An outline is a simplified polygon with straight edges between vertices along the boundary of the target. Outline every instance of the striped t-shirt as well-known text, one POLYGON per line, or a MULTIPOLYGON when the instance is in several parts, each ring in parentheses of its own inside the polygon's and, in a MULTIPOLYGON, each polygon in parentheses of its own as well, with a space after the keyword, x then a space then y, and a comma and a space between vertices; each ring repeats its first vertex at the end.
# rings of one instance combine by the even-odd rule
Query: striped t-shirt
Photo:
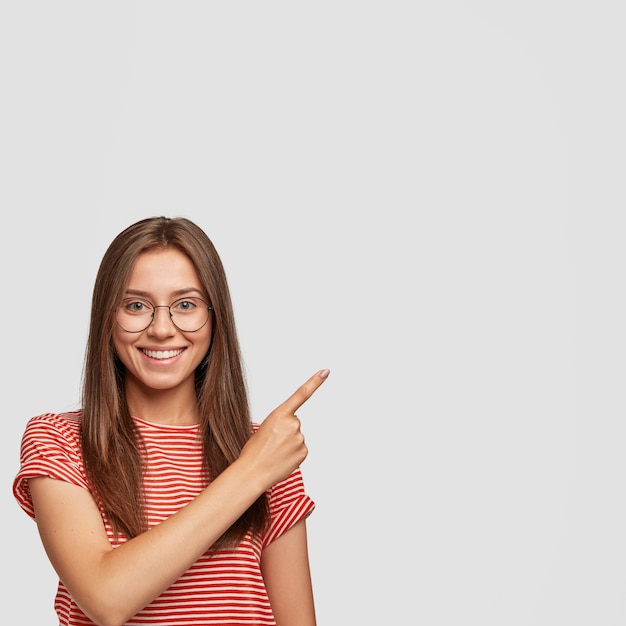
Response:
MULTIPOLYGON (((252 536, 250 532, 236 549, 219 551, 201 556, 174 584, 126 623, 130 625, 176 626, 223 625, 276 625, 260 569, 260 557, 262 549, 311 512, 315 504, 305 493, 300 469, 268 491, 272 523, 262 536, 252 536)), ((136 425, 145 444, 145 501, 148 523, 151 528, 170 516, 192 500, 208 484, 202 466, 202 445, 198 435, 198 426, 159 425, 135 418, 136 425)), ((74 484, 89 490, 80 449, 80 411, 59 414, 46 414, 30 419, 22 439, 20 468, 13 485, 14 494, 19 504, 30 517, 35 517, 28 485, 29 477, 47 476, 74 484)), ((60 581, 54 604, 61 626, 87 625, 92 623, 78 607, 60 581)), ((104 514, 103 519, 109 540, 114 544, 113 532, 104 514)))

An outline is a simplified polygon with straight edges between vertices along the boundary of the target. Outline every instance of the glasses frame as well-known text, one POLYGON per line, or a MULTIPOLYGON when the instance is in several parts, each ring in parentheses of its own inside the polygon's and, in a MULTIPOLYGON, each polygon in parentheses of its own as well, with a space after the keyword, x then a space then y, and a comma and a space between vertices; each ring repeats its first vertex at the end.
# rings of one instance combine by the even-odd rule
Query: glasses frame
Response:
POLYGON ((146 331, 154 321, 157 308, 167 308, 170 320, 176 329, 184 333, 192 333, 197 332, 205 326, 209 320, 210 316, 210 312, 214 310, 213 305, 209 305, 204 299, 196 296, 178 298, 168 305, 154 305, 150 300, 143 298, 125 298, 115 310, 115 321, 120 328, 126 332, 135 334, 146 331), (184 330, 175 323, 172 313, 171 308, 178 303, 187 300, 200 301, 207 309, 208 313, 205 322, 198 328, 194 330, 184 330), (149 321, 145 327, 139 330, 128 330, 118 321, 118 313, 124 301, 139 301, 150 305, 153 308, 150 314, 149 321))

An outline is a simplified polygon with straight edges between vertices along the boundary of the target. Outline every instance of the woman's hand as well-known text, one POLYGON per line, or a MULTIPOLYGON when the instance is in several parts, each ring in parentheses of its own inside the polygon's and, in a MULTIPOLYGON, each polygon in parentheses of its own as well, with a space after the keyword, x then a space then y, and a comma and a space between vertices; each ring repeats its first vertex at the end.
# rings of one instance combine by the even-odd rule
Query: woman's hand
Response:
POLYGON ((245 445, 237 462, 248 464, 249 469, 260 479, 267 489, 288 476, 304 461, 308 452, 296 412, 313 394, 323 383, 329 375, 329 369, 319 371, 300 387, 289 398, 270 413, 261 424, 258 430, 245 445))

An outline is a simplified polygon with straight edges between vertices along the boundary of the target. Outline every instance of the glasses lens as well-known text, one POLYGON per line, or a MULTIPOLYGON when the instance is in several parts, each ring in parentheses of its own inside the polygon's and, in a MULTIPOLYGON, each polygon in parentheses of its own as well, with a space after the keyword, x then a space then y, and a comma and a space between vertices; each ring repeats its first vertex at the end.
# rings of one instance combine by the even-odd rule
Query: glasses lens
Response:
POLYGON ((209 316, 209 308, 206 302, 199 298, 191 297, 187 297, 176 301, 170 305, 170 312, 172 320, 176 327, 185 332, 193 332, 198 330, 206 324, 209 316))
POLYGON ((153 307, 150 302, 134 298, 123 300, 118 308, 116 316, 117 322, 123 329, 129 332, 140 332, 149 326, 153 317, 153 307))

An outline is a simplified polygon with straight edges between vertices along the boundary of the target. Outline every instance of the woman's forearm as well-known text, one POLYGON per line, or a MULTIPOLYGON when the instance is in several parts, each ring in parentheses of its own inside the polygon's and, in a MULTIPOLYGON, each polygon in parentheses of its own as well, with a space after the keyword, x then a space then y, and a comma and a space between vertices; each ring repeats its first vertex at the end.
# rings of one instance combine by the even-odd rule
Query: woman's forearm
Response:
POLYGON ((167 520, 116 548, 110 547, 99 519, 99 529, 95 526, 94 511, 81 515, 87 493, 81 488, 50 479, 31 479, 40 532, 45 547, 58 574, 82 610, 96 623, 105 626, 122 624, 157 597, 183 574, 240 516, 265 491, 265 485, 252 474, 246 464, 235 462, 191 502, 167 520), (67 517, 73 514, 82 519, 79 525, 67 517), (59 497, 63 499, 63 507, 57 507, 59 497), (48 487, 36 483, 48 480, 48 487), (59 512, 51 513, 53 507, 59 512))

